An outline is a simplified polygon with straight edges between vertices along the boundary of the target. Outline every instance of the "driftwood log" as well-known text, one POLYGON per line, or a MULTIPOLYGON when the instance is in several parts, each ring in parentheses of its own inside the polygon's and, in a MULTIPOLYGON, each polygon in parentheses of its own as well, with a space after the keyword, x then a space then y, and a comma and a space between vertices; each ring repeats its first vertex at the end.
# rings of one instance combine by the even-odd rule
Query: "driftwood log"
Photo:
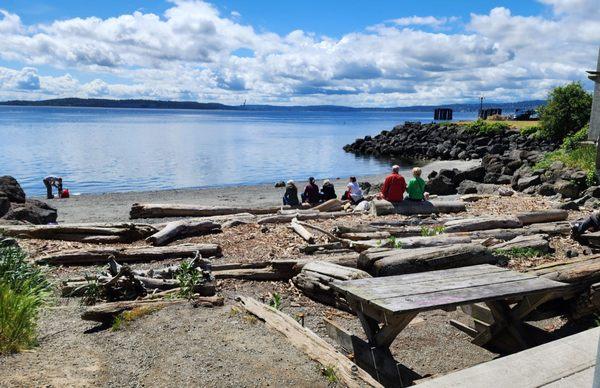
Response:
POLYGON ((469 236, 472 240, 493 238, 506 241, 511 240, 519 236, 528 236, 538 234, 542 234, 550 236, 565 236, 570 234, 570 225, 566 222, 559 222, 557 223, 535 224, 521 228, 501 229, 493 229, 467 232, 447 233, 447 235, 458 235, 469 236))
POLYGON ((280 214, 276 215, 268 216, 261 218, 256 222, 259 224, 266 224, 289 223, 295 218, 303 221, 308 220, 331 219, 350 216, 355 215, 361 213, 350 213, 341 211, 339 212, 297 212, 289 214, 280 214))
POLYGON ((541 252, 545 253, 550 252, 550 248, 547 235, 539 234, 532 235, 527 235, 515 237, 514 239, 490 246, 489 248, 493 250, 500 250, 523 249, 532 249, 541 252))
POLYGON ((98 243, 127 243, 140 240, 156 232, 156 228, 150 225, 144 224, 122 223, 120 224, 70 224, 48 225, 0 225, 0 233, 6 236, 28 239, 35 239, 58 240, 83 242, 98 243))
POLYGON ((324 202, 324 203, 318 205, 313 207, 312 210, 315 210, 321 212, 329 212, 338 211, 342 210, 342 207, 344 203, 343 201, 334 198, 324 202))
POLYGON ((331 282, 338 280, 349 280, 367 278, 372 276, 366 272, 355 268, 350 268, 327 262, 319 261, 314 261, 304 265, 301 272, 292 279, 294 285, 310 298, 316 301, 348 312, 352 311, 345 300, 331 288, 331 282))
POLYGON ((295 217, 291 222, 291 227, 293 231, 297 234, 303 239, 310 244, 314 244, 315 240, 315 238, 313 234, 308 231, 305 227, 298 223, 298 221, 295 217))
MULTIPOLYGON (((152 204, 136 203, 131 206, 130 215, 130 219, 145 218, 185 217, 206 217, 237 214, 242 213, 249 213, 254 215, 275 213, 283 207, 277 206, 258 208, 254 208, 219 206, 201 206, 189 204, 152 204)), ((283 206, 285 208, 292 208, 283 206)))
POLYGON ((560 209, 549 209, 551 210, 546 210, 523 213, 516 214, 516 217, 520 220, 523 225, 527 225, 541 223, 556 222, 563 221, 567 220, 568 216, 568 211, 560 209))
POLYGON ((62 251, 37 258, 34 261, 39 264, 58 265, 80 265, 103 264, 108 262, 111 257, 120 262, 132 263, 133 262, 146 262, 160 260, 179 258, 192 258, 198 253, 203 257, 221 256, 221 247, 216 244, 181 244, 181 245, 162 247, 122 248, 103 248, 84 250, 78 250, 62 251))
POLYGON ((174 221, 169 223, 159 231, 146 238, 146 241, 155 246, 162 246, 167 244, 174 240, 187 237, 196 236, 219 232, 221 231, 221 225, 211 221, 174 221))
POLYGON ((293 346, 306 354, 310 358, 318 362, 325 367, 333 367, 337 377, 343 385, 351 388, 355 388, 367 386, 376 387, 383 387, 367 373, 339 352, 331 345, 307 328, 303 327, 291 317, 277 310, 258 302, 252 298, 246 297, 239 297, 241 305, 244 309, 266 323, 270 327, 278 331, 288 339, 293 346))
POLYGON ((469 218, 447 221, 444 225, 444 230, 446 233, 465 232, 477 231, 504 228, 520 228, 524 226, 518 218, 509 216, 510 217, 481 217, 469 218))
POLYGON ((548 279, 580 286, 585 287, 595 283, 600 282, 600 255, 590 255, 567 262, 557 263, 552 263, 537 267, 529 271, 538 276, 542 276, 548 279))
POLYGON ((322 252, 326 253, 333 250, 339 250, 344 248, 340 242, 332 242, 334 243, 317 244, 313 244, 304 246, 300 248, 300 252, 307 254, 313 254, 318 252, 322 252))
POLYGON ((498 259, 490 250, 479 244, 458 244, 449 246, 411 249, 378 249, 368 250, 360 254, 358 261, 358 267, 368 272, 374 276, 388 276, 460 267, 488 263, 495 263, 498 259))
POLYGON ((397 203, 393 203, 383 200, 374 200, 371 205, 371 213, 377 216, 393 214, 409 215, 422 214, 453 213, 457 213, 466 211, 465 203, 461 201, 437 201, 433 202, 429 201, 418 202, 410 201, 404 201, 397 203))

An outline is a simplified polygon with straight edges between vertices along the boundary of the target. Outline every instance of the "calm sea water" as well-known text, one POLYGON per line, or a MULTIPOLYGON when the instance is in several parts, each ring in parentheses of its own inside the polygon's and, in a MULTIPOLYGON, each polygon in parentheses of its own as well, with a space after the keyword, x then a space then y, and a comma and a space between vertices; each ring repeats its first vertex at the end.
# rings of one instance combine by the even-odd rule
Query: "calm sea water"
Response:
MULTIPOLYGON (((289 179, 305 179, 309 176, 322 177, 341 177, 384 173, 388 170, 390 161, 359 157, 344 152, 342 146, 359 137, 373 135, 405 121, 431 122, 432 112, 285 112, 213 111, 80 108, 0 107, 0 175, 13 175, 19 180, 28 195, 43 195, 45 191, 42 180, 45 175, 54 174, 62 176, 71 193, 93 193, 269 183, 289 179)), ((475 114, 457 112, 454 119, 471 119, 475 114)))

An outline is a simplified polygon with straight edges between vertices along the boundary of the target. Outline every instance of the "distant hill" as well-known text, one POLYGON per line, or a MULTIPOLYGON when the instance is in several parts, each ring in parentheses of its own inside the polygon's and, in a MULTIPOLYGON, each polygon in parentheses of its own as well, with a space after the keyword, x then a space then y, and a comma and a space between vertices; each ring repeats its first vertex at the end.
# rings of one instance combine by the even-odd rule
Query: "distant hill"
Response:
MULTIPOLYGON (((451 108, 455 111, 467 112, 478 111, 479 103, 461 104, 420 105, 415 106, 380 108, 366 108, 331 105, 296 106, 254 105, 234 106, 217 103, 203 103, 188 101, 171 101, 132 99, 122 100, 100 99, 62 98, 36 101, 16 100, 0 102, 0 105, 25 106, 85 107, 112 108, 186 109, 203 110, 237 110, 260 111, 388 111, 427 112, 439 107, 451 108)), ((532 100, 508 103, 501 103, 487 102, 483 104, 484 108, 500 108, 507 112, 512 112, 518 109, 532 109, 545 104, 545 100, 532 100)))

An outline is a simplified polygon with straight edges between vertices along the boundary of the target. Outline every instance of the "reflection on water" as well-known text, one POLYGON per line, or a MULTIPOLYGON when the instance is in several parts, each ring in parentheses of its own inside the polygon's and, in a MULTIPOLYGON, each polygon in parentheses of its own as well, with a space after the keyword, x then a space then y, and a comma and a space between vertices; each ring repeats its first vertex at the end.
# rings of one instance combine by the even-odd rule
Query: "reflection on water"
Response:
MULTIPOLYGON (((30 196, 44 194, 42 178, 50 173, 63 176, 72 193, 91 193, 264 183, 288 179, 302 179, 308 177, 341 177, 388 172, 389 161, 354 156, 343 151, 342 146, 365 134, 374 135, 406 120, 431 122, 432 112, 250 112, 72 108, 0 107, 0 175, 14 175, 30 196)), ((471 113, 455 114, 457 120, 473 117, 471 113)))

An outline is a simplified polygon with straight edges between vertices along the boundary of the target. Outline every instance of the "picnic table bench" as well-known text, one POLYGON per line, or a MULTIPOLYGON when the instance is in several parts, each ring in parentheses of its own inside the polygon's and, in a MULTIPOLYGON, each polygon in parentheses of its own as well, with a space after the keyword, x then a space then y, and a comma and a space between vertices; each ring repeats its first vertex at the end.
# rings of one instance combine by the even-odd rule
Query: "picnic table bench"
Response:
POLYGON ((594 328, 589 330, 557 340, 501 358, 443 376, 426 381, 417 386, 422 388, 479 387, 600 387, 600 374, 595 371, 600 355, 599 350, 600 328, 594 328))
MULTIPOLYGON (((474 338, 472 342, 480 346, 488 345, 513 351, 525 349, 533 345, 522 320, 540 304, 559 296, 563 290, 568 289, 568 285, 532 275, 525 274, 487 264, 404 275, 334 282, 331 286, 344 297, 358 317, 367 337, 374 377, 387 386, 405 386, 411 378, 393 359, 389 347, 398 335, 418 313, 437 309, 454 310, 457 306, 472 305, 481 301, 488 307, 494 323, 482 324, 474 328, 468 328, 474 338)), ((364 355, 356 356, 365 359, 364 355)))

